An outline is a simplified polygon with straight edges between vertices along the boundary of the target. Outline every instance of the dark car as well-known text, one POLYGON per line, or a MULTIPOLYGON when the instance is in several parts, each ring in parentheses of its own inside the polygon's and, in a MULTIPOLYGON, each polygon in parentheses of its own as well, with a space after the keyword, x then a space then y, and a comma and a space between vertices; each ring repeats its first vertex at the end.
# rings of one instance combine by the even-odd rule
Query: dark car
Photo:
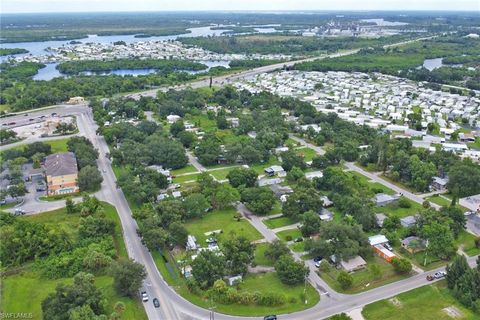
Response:
POLYGON ((54 112, 55 113, 51 113, 51 116, 56 116, 58 114, 54 112))
POLYGON ((305 240, 301 237, 299 237, 297 238, 293 241, 299 243, 297 242, 302 242, 305 240))
POLYGON ((153 304, 155 308, 159 308, 160 306, 159 300, 156 298, 153 299, 153 304))
POLYGON ((434 276, 430 275, 427 275, 426 279, 429 281, 433 281, 435 279, 434 276))
POLYGON ((269 316, 265 316, 264 319, 265 320, 277 320, 277 316, 275 315, 267 315, 269 316))
POLYGON ((314 257, 313 261, 315 262, 319 262, 324 258, 320 256, 315 256, 317 257, 314 257))

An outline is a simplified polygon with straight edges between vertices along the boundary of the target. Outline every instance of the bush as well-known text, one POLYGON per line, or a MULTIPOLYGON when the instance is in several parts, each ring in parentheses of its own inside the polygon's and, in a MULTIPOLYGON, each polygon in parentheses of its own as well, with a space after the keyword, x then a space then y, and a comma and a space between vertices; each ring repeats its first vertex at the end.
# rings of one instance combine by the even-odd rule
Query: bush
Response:
POLYGON ((337 279, 342 289, 345 290, 351 288, 353 284, 353 278, 350 274, 345 271, 341 271, 338 276, 337 279))
POLYGON ((398 206, 401 208, 411 208, 411 203, 408 199, 403 196, 402 195, 398 201, 398 206))
POLYGON ((412 265, 410 261, 406 259, 402 258, 393 258, 392 263, 393 266, 395 271, 400 274, 405 274, 409 273, 412 269, 412 265))
POLYGON ((479 248, 480 248, 480 236, 478 237, 474 240, 475 244, 476 247, 479 248))
POLYGON ((292 236, 291 235, 287 235, 286 237, 286 241, 292 241, 292 236))

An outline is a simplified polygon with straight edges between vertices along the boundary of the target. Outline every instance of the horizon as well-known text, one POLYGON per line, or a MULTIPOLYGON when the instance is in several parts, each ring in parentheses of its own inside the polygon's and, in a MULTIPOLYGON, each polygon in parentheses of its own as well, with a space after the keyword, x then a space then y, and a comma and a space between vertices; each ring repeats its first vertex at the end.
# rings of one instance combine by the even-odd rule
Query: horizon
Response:
POLYGON ((476 0, 460 0, 453 2, 449 0, 426 0, 419 3, 413 0, 390 0, 386 1, 372 0, 365 0, 360 3, 352 0, 338 0, 334 3, 321 3, 315 0, 285 0, 280 2, 273 0, 258 1, 254 0, 246 0, 235 3, 225 0, 205 0, 201 3, 191 0, 178 0, 174 2, 168 2, 152 0, 141 0, 134 3, 127 0, 71 0, 67 1, 55 0, 3 0, 2 5, 2 14, 30 14, 61 13, 120 13, 129 12, 133 13, 146 12, 254 12, 334 12, 345 12, 358 11, 363 12, 378 11, 391 12, 400 11, 404 12, 413 11, 423 12, 427 11, 438 12, 465 12, 480 13, 480 2, 476 0))

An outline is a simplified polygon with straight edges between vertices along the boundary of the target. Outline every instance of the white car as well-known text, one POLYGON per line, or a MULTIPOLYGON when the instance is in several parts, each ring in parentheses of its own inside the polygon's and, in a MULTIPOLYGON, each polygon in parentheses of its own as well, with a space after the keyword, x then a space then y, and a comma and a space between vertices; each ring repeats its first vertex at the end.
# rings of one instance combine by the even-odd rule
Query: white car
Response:
POLYGON ((146 292, 142 292, 142 300, 143 302, 147 302, 149 300, 148 295, 146 292))

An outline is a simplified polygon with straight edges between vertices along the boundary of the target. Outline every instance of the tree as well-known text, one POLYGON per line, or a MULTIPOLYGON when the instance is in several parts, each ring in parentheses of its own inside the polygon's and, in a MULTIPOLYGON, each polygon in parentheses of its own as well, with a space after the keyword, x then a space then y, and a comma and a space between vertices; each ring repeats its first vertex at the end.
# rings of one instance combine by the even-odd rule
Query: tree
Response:
POLYGON ((341 270, 337 278, 337 280, 343 290, 346 290, 352 287, 353 283, 353 278, 350 274, 345 271, 341 270))
POLYGON ((244 202, 249 209, 256 214, 260 215, 264 215, 271 211, 276 201, 275 195, 269 188, 261 187, 255 187, 253 188, 247 188, 242 191, 241 196, 241 201, 244 202))
POLYGON ((91 192, 100 189, 101 184, 103 180, 103 178, 101 174, 97 168, 93 166, 88 165, 80 169, 78 176, 78 184, 81 191, 91 192))
POLYGON ((306 168, 306 165, 304 159, 293 151, 291 150, 281 153, 282 163, 282 167, 283 167, 285 171, 289 171, 294 167, 296 167, 302 170, 306 168))
POLYGON ((171 243, 175 245, 184 246, 187 241, 188 234, 187 230, 183 224, 177 221, 173 221, 168 227, 168 230, 170 235, 171 243))
POLYGON ((314 211, 319 210, 322 206, 322 202, 316 190, 312 188, 302 189, 298 190, 292 194, 290 194, 283 206, 282 210, 284 215, 295 219, 299 219, 302 214, 310 210, 314 211))
POLYGON ((412 265, 410 261, 406 259, 402 258, 398 258, 396 257, 392 259, 392 264, 394 268, 394 269, 397 273, 404 274, 410 273, 412 269, 412 265))
POLYGON ((170 133, 173 135, 171 136, 177 137, 179 134, 180 133, 185 131, 185 127, 183 121, 177 121, 172 124, 171 123, 170 129, 170 133))
POLYGON ((428 240, 427 253, 434 256, 444 260, 447 260, 455 254, 456 250, 454 243, 454 239, 453 234, 448 225, 445 225, 438 222, 433 222, 430 224, 426 225, 425 224, 421 230, 422 237, 427 240, 428 240))
POLYGON ((252 245, 248 239, 243 236, 239 236, 228 239, 223 242, 223 246, 222 251, 224 254, 227 263, 226 266, 230 274, 246 274, 248 265, 253 261, 254 255, 254 245, 252 245))
POLYGON ((198 218, 202 217, 206 213, 210 206, 206 198, 203 194, 197 193, 193 193, 185 197, 182 203, 184 210, 185 208, 186 217, 190 219, 193 218, 198 218))
POLYGON ((75 205, 71 197, 68 197, 66 200, 66 210, 68 214, 72 214, 75 213, 76 210, 75 205))
POLYGON ((380 266, 377 264, 372 264, 369 266, 369 270, 372 275, 374 279, 378 279, 381 278, 382 274, 382 272, 380 266))
MULTIPOLYGON (((93 275, 85 273, 79 273, 74 277, 72 285, 60 284, 56 287, 56 291, 54 293, 50 293, 42 302, 42 310, 44 319, 61 320, 71 320, 70 314, 78 315, 82 314, 91 316, 104 314, 105 308, 104 299, 100 290, 95 287, 93 275)), ((80 317, 77 319, 85 319, 80 317)))
POLYGON ((141 232, 142 236, 142 239, 147 248, 152 251, 157 250, 161 248, 164 248, 167 243, 168 236, 169 236, 168 232, 163 229, 159 227, 153 227, 141 232))
POLYGON ((285 243, 279 240, 274 240, 273 242, 269 243, 267 248, 264 253, 265 257, 273 261, 277 261, 279 257, 286 254, 289 254, 290 250, 288 248, 285 244, 285 243))
POLYGON ((319 232, 321 221, 319 215, 313 211, 306 211, 301 217, 301 225, 299 228, 302 233, 302 235, 307 237, 317 233, 319 232))
POLYGON ((449 289, 453 289, 458 281, 469 269, 470 268, 467 261, 465 256, 461 255, 456 255, 453 260, 451 264, 447 265, 446 270, 447 274, 446 276, 447 284, 449 289))
POLYGON ((447 184, 447 188, 452 192, 456 192, 455 196, 459 197, 463 197, 472 195, 480 193, 480 166, 479 166, 468 159, 463 160, 463 161, 455 163, 450 169, 448 174, 449 180, 447 184))
POLYGON ((196 139, 196 137, 194 133, 186 131, 181 131, 177 136, 180 141, 185 148, 190 148, 195 141, 196 139))
POLYGON ((342 314, 338 314, 333 316, 328 319, 329 320, 352 320, 352 318, 346 314, 344 313, 340 313, 342 314))
POLYGON ((302 170, 299 168, 295 166, 287 173, 286 179, 290 182, 294 182, 305 176, 302 170))
POLYGON ((256 183, 258 175, 255 170, 254 170, 250 168, 236 168, 232 170, 227 174, 227 178, 229 181, 230 185, 231 185, 236 188, 243 185, 243 186, 248 187, 254 187, 256 183))
POLYGON ((280 256, 274 266, 278 276, 282 283, 289 285, 294 285, 299 284, 304 282, 309 273, 309 269, 305 266, 303 262, 296 262, 290 254, 286 254, 281 256, 280 256))
POLYGON ((144 266, 132 260, 120 259, 118 262, 112 265, 111 272, 114 281, 113 285, 117 293, 122 296, 127 296, 134 297, 138 292, 146 276, 146 272, 144 266))
POLYGON ((213 196, 211 200, 212 201, 212 205, 216 208, 223 209, 228 207, 232 205, 232 203, 240 200, 240 196, 238 190, 235 189, 231 186, 227 184, 221 184, 221 185, 217 187, 213 196))
POLYGON ((222 278, 226 273, 226 262, 224 257, 216 253, 211 251, 206 250, 199 253, 196 258, 192 263, 192 275, 202 288, 207 288, 211 286, 215 281, 222 278))

